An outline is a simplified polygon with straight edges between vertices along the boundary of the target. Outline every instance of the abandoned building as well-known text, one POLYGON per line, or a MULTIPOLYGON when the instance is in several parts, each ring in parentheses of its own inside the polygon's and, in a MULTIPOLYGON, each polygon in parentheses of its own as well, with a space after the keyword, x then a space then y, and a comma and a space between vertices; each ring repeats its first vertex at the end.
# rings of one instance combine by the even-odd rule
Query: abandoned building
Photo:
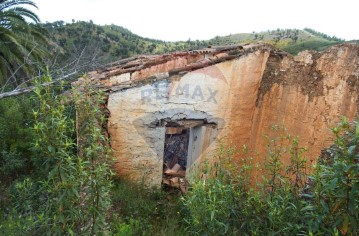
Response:
MULTIPOLYGON (((246 44, 233 46, 219 47, 160 55, 147 55, 124 59, 88 74, 90 81, 108 94, 108 109, 110 113, 107 128, 116 159, 116 170, 118 174, 127 178, 150 185, 159 186, 163 181, 163 174, 169 174, 180 178, 191 172, 192 167, 214 156, 221 140, 226 139, 238 147, 246 145, 262 154, 265 150, 265 142, 263 135, 269 132, 272 125, 284 123, 289 133, 299 136, 302 145, 308 147, 307 158, 313 160, 319 156, 321 150, 332 143, 329 127, 333 126, 345 115, 349 121, 355 119, 358 108, 359 45, 347 44, 334 46, 323 52, 305 51, 296 56, 290 55, 271 46, 263 44, 246 44)), ((261 154, 253 161, 262 162, 261 154)))

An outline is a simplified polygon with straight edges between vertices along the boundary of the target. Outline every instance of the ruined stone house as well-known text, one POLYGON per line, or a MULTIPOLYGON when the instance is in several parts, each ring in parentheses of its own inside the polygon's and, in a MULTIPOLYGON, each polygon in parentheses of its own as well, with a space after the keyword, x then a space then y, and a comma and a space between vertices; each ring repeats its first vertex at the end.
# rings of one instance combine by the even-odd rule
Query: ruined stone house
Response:
MULTIPOLYGON (((139 56, 121 60, 89 74, 90 81, 108 94, 108 109, 110 113, 107 128, 116 159, 116 172, 132 180, 152 185, 159 186, 162 180, 164 161, 181 163, 181 170, 188 174, 194 165, 213 158, 221 140, 226 138, 239 148, 244 144, 260 153, 265 151, 265 141, 262 135, 270 132, 271 125, 283 123, 291 134, 300 136, 301 144, 309 148, 308 158, 312 160, 319 156, 321 149, 331 144, 329 127, 335 125, 343 115, 352 120, 356 117, 358 106, 359 47, 352 44, 337 45, 323 52, 305 51, 295 57, 265 44, 249 44, 235 46, 219 47, 161 55, 139 56), (179 153, 176 160, 165 160, 169 157, 167 153, 179 153)), ((260 154, 254 161, 259 162, 263 161, 260 154)))

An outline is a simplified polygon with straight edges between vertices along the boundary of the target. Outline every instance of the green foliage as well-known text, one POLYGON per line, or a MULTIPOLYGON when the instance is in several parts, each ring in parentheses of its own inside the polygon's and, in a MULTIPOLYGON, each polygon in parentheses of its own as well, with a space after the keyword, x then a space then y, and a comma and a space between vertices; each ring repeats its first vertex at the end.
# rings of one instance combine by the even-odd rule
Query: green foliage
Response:
POLYGON ((50 33, 52 44, 50 49, 56 57, 57 61, 54 69, 58 68, 67 69, 74 61, 78 61, 78 65, 84 65, 79 69, 85 72, 96 69, 100 65, 139 54, 161 54, 174 51, 203 48, 207 46, 206 41, 198 41, 169 42, 141 37, 120 26, 112 25, 99 26, 90 22, 80 21, 67 24, 61 21, 57 21, 52 23, 47 23, 43 25, 50 33), (52 46, 57 44, 57 47, 52 46))
POLYGON ((77 71, 85 73, 96 69, 101 65, 115 61, 120 59, 143 54, 160 54, 184 50, 193 50, 205 48, 211 45, 224 45, 244 43, 262 42, 271 44, 290 53, 295 54, 303 50, 311 49, 316 50, 323 50, 332 45, 343 42, 334 38, 323 37, 318 34, 311 34, 304 30, 292 29, 280 29, 264 32, 259 32, 236 34, 222 37, 218 36, 209 40, 191 40, 175 42, 169 42, 141 37, 122 27, 114 25, 107 25, 103 26, 97 25, 92 22, 79 21, 71 23, 66 23, 62 21, 57 21, 52 23, 48 23, 41 25, 49 31, 51 44, 48 48, 54 56, 54 62, 50 65, 51 71, 59 71, 59 76, 73 71, 73 66, 78 65, 77 71))
MULTIPOLYGON (((242 218, 245 218, 246 211, 250 208, 243 208, 243 205, 247 204, 247 192, 251 187, 251 182, 250 177, 252 172, 251 157, 249 156, 240 160, 243 168, 239 168, 233 159, 241 153, 245 155, 247 151, 245 146, 242 153, 235 148, 226 146, 222 144, 218 151, 218 155, 213 166, 207 162, 200 171, 205 176, 203 179, 199 178, 192 180, 193 184, 188 194, 182 198, 183 205, 188 213, 185 217, 188 232, 192 234, 207 235, 225 235, 238 234, 241 230, 247 226, 242 218)), ((257 197, 249 199, 248 201, 259 203, 259 199, 257 197)), ((257 209, 251 209, 250 212, 254 211, 257 209)), ((252 206, 250 203, 248 206, 252 206)))
POLYGON ((233 224, 231 214, 233 214, 235 209, 232 209, 236 206, 233 188, 233 184, 225 184, 220 180, 210 179, 210 180, 199 182, 194 184, 190 193, 185 199, 184 204, 189 210, 191 216, 186 221, 188 225, 189 232, 196 234, 207 235, 205 234, 214 235, 226 235, 233 224))
POLYGON ((43 201, 46 200, 41 188, 41 184, 36 181, 36 182, 29 177, 18 180, 6 190, 9 198, 7 202, 1 206, 2 211, 0 213, 0 235, 27 235, 31 234, 36 235, 45 233, 42 226, 45 222, 43 210, 43 201))
MULTIPOLYGON (((61 84, 57 90, 39 86, 35 91, 37 98, 32 100, 19 98, 2 100, 0 104, 1 145, 3 149, 0 155, 2 180, 19 178, 10 186, 0 196, 0 235, 99 235, 103 234, 120 235, 332 235, 359 235, 359 156, 358 151, 359 125, 348 123, 344 117, 342 123, 332 129, 335 138, 334 143, 327 151, 329 156, 320 160, 314 167, 312 175, 307 177, 306 149, 300 146, 299 138, 289 135, 283 126, 272 126, 273 135, 267 136, 267 152, 260 156, 244 147, 240 150, 234 147, 221 144, 213 163, 204 163, 200 178, 194 178, 189 193, 177 201, 181 197, 174 194, 170 195, 159 190, 149 190, 142 186, 131 185, 120 181, 112 185, 110 168, 111 156, 107 138, 103 135, 102 127, 106 120, 101 109, 105 103, 103 93, 94 91, 86 82, 83 87, 73 89, 71 101, 61 93, 61 84), (74 118, 74 108, 79 111, 77 130, 80 139, 76 139, 74 118), (28 151, 29 146, 28 141, 34 138, 34 154, 28 151), (264 161, 263 165, 254 165, 253 160, 260 158, 264 161), (29 119, 30 109, 33 108, 34 120, 29 119), (19 174, 25 167, 32 171, 19 174), (20 140, 24 134, 28 134, 28 139, 20 140), (33 101, 39 103, 35 107, 33 101)), ((47 77, 38 82, 50 81, 52 79, 47 77)))
POLYGON ((30 158, 32 152, 30 151, 33 134, 31 128, 33 120, 32 117, 32 109, 34 108, 34 104, 31 100, 31 96, 20 96, 15 98, 9 98, 0 100, 0 177, 2 184, 8 184, 13 180, 32 171, 32 166, 30 158))
POLYGON ((246 33, 235 34, 227 36, 220 37, 218 36, 214 38, 209 40, 208 43, 212 45, 223 45, 243 43, 252 43, 260 41, 273 45, 285 51, 295 55, 301 51, 306 50, 314 50, 321 51, 333 45, 344 42, 344 40, 338 38, 333 36, 333 37, 328 36, 328 35, 305 28, 304 30, 292 29, 285 29, 269 30, 265 32, 253 32, 252 34, 246 33))
POLYGON ((343 118, 342 123, 338 126, 332 129, 335 136, 335 140, 334 144, 328 151, 332 157, 324 160, 316 166, 316 173, 313 179, 315 183, 315 206, 317 210, 313 227, 313 231, 326 233, 334 227, 343 235, 359 235, 359 151, 358 147, 359 135, 359 127, 358 123, 354 125, 350 124, 343 118))
POLYGON ((214 170, 205 165, 203 172, 207 178, 198 179, 193 185, 190 192, 183 199, 184 207, 188 213, 185 217, 188 232, 200 235, 352 235, 358 235, 359 172, 357 143, 359 139, 359 125, 349 125, 344 118, 342 124, 332 130, 336 138, 334 145, 329 149, 332 157, 314 166, 313 175, 308 178, 306 174, 306 166, 304 154, 306 149, 299 146, 298 138, 288 135, 282 126, 274 126, 273 131, 278 135, 273 138, 267 138, 268 143, 267 160, 264 166, 265 179, 260 183, 254 184, 249 181, 242 181, 257 173, 257 167, 253 168, 250 158, 246 157, 247 163, 233 164, 233 160, 242 160, 247 151, 241 152, 232 147, 221 147, 219 152, 214 170), (285 165, 284 159, 290 160, 289 164, 285 165))
MULTIPOLYGON (((110 168, 111 162, 111 151, 109 147, 107 138, 103 134, 102 125, 105 119, 101 110, 104 101, 102 92, 95 92, 86 85, 80 89, 75 88, 72 92, 73 101, 68 100, 66 96, 61 94, 62 83, 59 88, 55 90, 48 86, 38 86, 35 90, 39 109, 34 109, 33 113, 34 117, 33 130, 35 134, 33 159, 36 167, 41 170, 36 175, 32 175, 33 179, 29 177, 17 180, 9 190, 8 194, 13 211, 11 211, 11 218, 24 224, 22 229, 25 235, 33 234, 38 235, 46 234, 51 235, 95 235, 108 233, 107 212, 111 206, 110 191, 112 185, 110 168), (77 132, 81 137, 76 143, 75 122, 68 108, 73 106, 82 111, 78 116, 78 127, 77 132), (28 218, 32 220, 27 221, 23 220, 28 218)), ((3 217, 3 231, 17 229, 14 225, 9 223, 9 214, 3 217)), ((50 77, 46 77, 36 83, 52 81, 50 77)))
POLYGON ((283 125, 279 126, 274 124, 271 128, 274 137, 270 138, 269 136, 266 136, 267 144, 267 151, 268 159, 265 164, 265 168, 267 176, 267 184, 272 192, 276 192, 277 187, 279 189, 284 185, 291 183, 294 190, 298 191, 300 187, 304 186, 307 177, 306 172, 306 160, 303 155, 307 149, 299 146, 299 141, 298 137, 292 137, 287 131, 283 125), (289 165, 285 166, 283 162, 286 159, 290 159, 289 165))
MULTIPOLYGON (((301 210, 305 207, 297 191, 293 191, 292 186, 299 186, 299 180, 290 178, 295 174, 302 175, 302 168, 293 168, 301 163, 303 157, 294 150, 299 150, 297 139, 286 134, 272 139, 268 139, 268 160, 264 167, 267 176, 262 183, 254 183, 252 176, 263 171, 262 167, 252 165, 252 159, 245 146, 241 152, 235 148, 226 146, 221 146, 214 170, 207 166, 203 171, 208 174, 206 178, 194 183, 188 195, 183 198, 183 203, 189 214, 186 221, 189 233, 204 235, 262 235, 266 234, 293 235, 300 233, 305 229, 301 210), (283 158, 286 153, 285 148, 293 154, 287 172, 284 171, 283 158), (242 160, 237 165, 233 160, 242 160), (284 146, 284 140, 290 146, 284 146)), ((279 131, 276 126, 275 131, 279 131)))
POLYGON ((46 51, 43 45, 46 45, 45 31, 38 25, 39 21, 37 15, 25 7, 36 7, 36 5, 33 1, 27 0, 1 0, 0 3, 0 80, 0 86, 4 86, 13 88, 25 82, 18 79, 19 76, 26 76, 40 68, 39 63, 42 63, 42 58, 46 55, 46 51), (31 20, 35 24, 27 23, 27 19, 31 20))
MULTIPOLYGON (((37 87, 35 92, 38 97, 40 107, 38 111, 34 111, 35 120, 34 129, 37 135, 35 146, 40 155, 44 155, 44 170, 49 173, 46 181, 42 182, 42 186, 47 192, 48 197, 46 202, 45 217, 48 227, 45 231, 55 235, 70 234, 86 234, 93 235, 106 231, 106 211, 110 208, 109 193, 111 185, 109 166, 110 156, 110 151, 107 140, 102 131, 101 125, 105 119, 100 108, 103 101, 103 95, 94 91, 86 85, 80 90, 76 89, 72 90, 76 109, 81 112, 78 116, 78 134, 80 138, 78 147, 73 139, 74 131, 74 120, 66 116, 65 108, 66 98, 53 92, 50 87, 37 87)), ((52 78, 45 78, 46 81, 52 78)))
POLYGON ((120 236, 125 235, 186 235, 184 228, 181 224, 181 219, 180 204, 178 204, 178 193, 169 194, 159 189, 149 189, 143 186, 125 182, 118 180, 115 184, 111 193, 113 200, 113 205, 111 221, 111 234, 120 236))
POLYGON ((9 153, 3 150, 0 154, 0 171, 1 175, 6 176, 15 176, 17 177, 19 173, 21 173, 26 167, 26 163, 27 165, 26 159, 22 158, 16 153, 13 152, 9 153))
POLYGON ((322 51, 336 44, 338 44, 338 41, 335 42, 331 41, 310 40, 309 40, 305 41, 302 41, 295 44, 291 44, 285 45, 282 49, 292 54, 297 54, 301 51, 308 50, 313 50, 322 51))
POLYGON ((316 36, 321 37, 330 41, 344 42, 345 40, 338 38, 334 36, 330 36, 326 34, 319 32, 309 28, 304 28, 303 30, 308 32, 316 36))
POLYGON ((76 159, 77 169, 80 175, 76 181, 80 184, 78 191, 81 202, 82 225, 85 227, 80 230, 94 236, 100 233, 105 233, 108 229, 106 215, 111 206, 110 196, 110 192, 112 185, 112 173, 110 167, 112 164, 112 154, 108 138, 105 136, 103 128, 106 121, 106 118, 102 109, 105 105, 106 100, 103 92, 92 89, 89 84, 85 84, 81 89, 76 88, 73 92, 75 100, 75 104, 77 112, 78 128, 77 126, 78 140, 78 155, 76 159))
MULTIPOLYGON (((82 217, 79 207, 81 203, 79 194, 80 186, 79 179, 81 174, 78 168, 76 154, 74 149, 75 143, 71 136, 71 132, 74 128, 74 121, 65 115, 65 106, 61 104, 62 100, 61 95, 59 95, 49 87, 44 87, 38 86, 35 91, 39 104, 39 109, 34 112, 35 121, 34 126, 34 132, 36 133, 35 148, 42 161, 42 168, 44 173, 49 173, 47 179, 41 183, 48 197, 45 201, 46 208, 43 209, 46 221, 43 225, 47 226, 43 230, 57 235, 76 232, 75 226, 76 222, 80 222, 82 217)), ((52 78, 46 77, 43 82, 48 82, 52 78)))
POLYGON ((34 232, 34 235, 36 235, 36 229, 38 226, 38 219, 41 219, 42 216, 40 214, 38 217, 34 217, 30 215, 22 215, 17 212, 14 210, 8 213, 0 213, 0 235, 19 236, 24 236, 29 235, 29 232, 34 232))

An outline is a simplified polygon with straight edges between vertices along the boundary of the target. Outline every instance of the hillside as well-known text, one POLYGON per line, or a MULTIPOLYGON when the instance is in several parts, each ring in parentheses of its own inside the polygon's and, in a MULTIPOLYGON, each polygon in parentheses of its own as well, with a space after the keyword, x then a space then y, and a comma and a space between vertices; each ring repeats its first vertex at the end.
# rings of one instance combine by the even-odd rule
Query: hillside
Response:
POLYGON ((76 61, 79 65, 86 64, 87 67, 93 67, 116 60, 140 54, 159 54, 176 51, 202 48, 208 46, 205 41, 172 42, 168 42, 141 37, 122 27, 114 25, 109 25, 101 26, 88 22, 81 21, 70 24, 66 24, 62 21, 44 24, 44 27, 49 31, 51 39, 51 50, 56 60, 55 64, 59 69, 76 61))
POLYGON ((268 43, 277 47, 292 54, 296 54, 301 51, 306 50, 314 50, 321 51, 333 45, 344 42, 345 41, 336 37, 332 37, 327 35, 308 28, 306 28, 302 30, 294 29, 284 29, 270 30, 263 32, 242 33, 230 35, 222 37, 218 36, 208 41, 210 44, 217 45, 224 45, 242 43, 250 43, 262 41, 268 43))
POLYGON ((184 50, 199 49, 211 46, 236 44, 243 43, 264 42, 275 46, 292 54, 296 54, 300 51, 308 49, 321 51, 332 45, 345 41, 307 28, 303 30, 293 29, 284 29, 270 30, 263 32, 241 33, 204 40, 169 42, 141 37, 120 26, 112 25, 108 25, 102 26, 89 22, 80 21, 67 24, 61 21, 51 23, 47 23, 43 26, 50 32, 51 42, 51 50, 54 57, 51 68, 63 71, 76 65, 81 65, 81 71, 87 71, 95 69, 99 66, 119 59, 141 54, 161 54, 169 52, 184 50))

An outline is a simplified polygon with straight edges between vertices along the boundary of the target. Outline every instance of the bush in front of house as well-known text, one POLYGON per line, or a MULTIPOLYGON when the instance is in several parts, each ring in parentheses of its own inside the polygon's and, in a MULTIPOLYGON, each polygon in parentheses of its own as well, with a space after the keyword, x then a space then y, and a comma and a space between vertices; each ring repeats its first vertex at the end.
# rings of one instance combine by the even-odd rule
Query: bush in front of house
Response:
POLYGON ((344 117, 342 122, 332 130, 335 137, 334 144, 328 151, 331 155, 329 159, 319 159, 318 163, 314 164, 312 174, 308 176, 306 158, 304 157, 306 149, 299 146, 299 138, 288 135, 283 127, 274 126, 273 130, 279 134, 274 139, 267 138, 267 152, 264 158, 264 164, 260 166, 252 164, 252 157, 248 156, 248 150, 241 151, 229 146, 222 146, 218 152, 216 165, 206 165, 202 172, 202 176, 196 180, 188 194, 182 198, 183 205, 188 213, 185 219, 188 232, 195 235, 359 235, 359 209, 359 126, 356 122, 349 124, 344 117), (289 165, 284 165, 283 160, 285 156, 290 158, 289 165), (259 175, 263 178, 260 182, 254 179, 259 175), (234 160, 242 160, 236 164, 234 160))

